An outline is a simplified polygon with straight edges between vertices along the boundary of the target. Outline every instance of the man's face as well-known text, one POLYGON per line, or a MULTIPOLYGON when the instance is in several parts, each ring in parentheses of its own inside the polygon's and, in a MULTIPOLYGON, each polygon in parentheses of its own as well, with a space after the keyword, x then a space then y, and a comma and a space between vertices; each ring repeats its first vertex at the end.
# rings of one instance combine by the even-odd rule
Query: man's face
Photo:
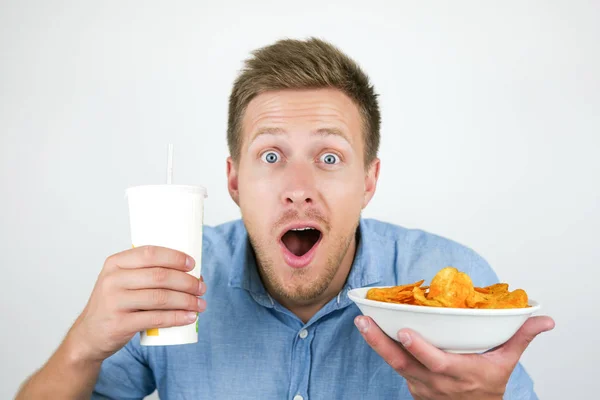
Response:
POLYGON ((379 161, 375 160, 367 169, 364 164, 364 144, 362 122, 357 106, 343 92, 333 89, 291 90, 267 92, 255 97, 249 104, 242 120, 242 148, 238 164, 228 159, 228 183, 232 197, 240 207, 243 219, 256 254, 261 276, 267 288, 279 297, 298 304, 309 304, 324 294, 332 281, 346 278, 339 270, 344 261, 353 257, 355 235, 361 211, 373 196, 379 169, 379 161))

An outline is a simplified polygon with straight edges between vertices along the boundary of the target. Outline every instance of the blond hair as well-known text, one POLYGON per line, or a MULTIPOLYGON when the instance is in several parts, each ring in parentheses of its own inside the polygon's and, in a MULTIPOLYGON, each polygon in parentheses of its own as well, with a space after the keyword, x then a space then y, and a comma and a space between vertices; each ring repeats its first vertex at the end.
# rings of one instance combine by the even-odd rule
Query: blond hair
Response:
POLYGON ((242 121, 245 110, 252 99, 263 92, 288 89, 309 89, 332 88, 338 89, 350 97, 357 106, 362 117, 365 148, 365 165, 369 165, 377 156, 380 139, 380 113, 376 94, 367 76, 360 68, 357 63, 331 44, 317 38, 311 38, 305 41, 288 39, 282 40, 252 52, 252 57, 246 60, 243 69, 235 81, 229 100, 229 108, 227 137, 230 154, 234 161, 239 161, 242 144, 242 121))

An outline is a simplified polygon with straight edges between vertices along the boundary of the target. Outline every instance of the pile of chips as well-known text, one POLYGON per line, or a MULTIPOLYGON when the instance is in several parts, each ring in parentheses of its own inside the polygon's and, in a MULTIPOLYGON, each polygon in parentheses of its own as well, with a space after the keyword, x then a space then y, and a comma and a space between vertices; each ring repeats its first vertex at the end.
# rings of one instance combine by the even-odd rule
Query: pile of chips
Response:
POLYGON ((505 283, 499 283, 485 287, 474 287, 472 281, 469 276, 453 267, 447 267, 440 270, 432 280, 430 286, 423 286, 424 279, 411 284, 384 288, 373 288, 368 291, 366 298, 372 300, 403 304, 438 307, 484 309, 495 309, 524 308, 529 307, 527 293, 520 288, 513 291, 508 290, 509 285, 505 283))

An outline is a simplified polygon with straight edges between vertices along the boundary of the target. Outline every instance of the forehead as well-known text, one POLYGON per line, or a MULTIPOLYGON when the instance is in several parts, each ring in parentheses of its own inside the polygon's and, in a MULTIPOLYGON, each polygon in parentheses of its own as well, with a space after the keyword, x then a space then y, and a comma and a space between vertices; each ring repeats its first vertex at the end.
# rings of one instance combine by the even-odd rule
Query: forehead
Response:
POLYGON ((337 130, 347 137, 348 141, 354 145, 359 145, 362 134, 362 121, 358 107, 346 94, 336 89, 312 89, 308 90, 286 90, 265 92, 257 96, 248 104, 242 120, 242 128, 243 142, 247 144, 251 139, 262 131, 279 129, 294 133, 307 132, 313 132, 322 129, 337 130))

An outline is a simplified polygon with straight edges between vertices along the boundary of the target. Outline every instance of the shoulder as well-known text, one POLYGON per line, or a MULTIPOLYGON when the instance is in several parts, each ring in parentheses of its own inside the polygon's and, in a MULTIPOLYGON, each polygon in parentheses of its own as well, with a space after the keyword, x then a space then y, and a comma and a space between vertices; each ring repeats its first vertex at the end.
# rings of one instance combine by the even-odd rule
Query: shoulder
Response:
POLYGON ((488 285, 498 281, 496 274, 485 259, 473 249, 452 239, 421 229, 407 228, 399 225, 372 219, 364 219, 361 223, 369 236, 389 246, 393 245, 395 254, 394 261, 396 268, 402 270, 400 275, 421 276, 427 280, 431 279, 439 270, 447 266, 453 266, 469 275, 476 285, 488 285))
POLYGON ((374 219, 363 219, 365 228, 369 230, 369 232, 389 241, 399 242, 403 247, 407 247, 415 251, 441 250, 456 253, 470 257, 480 257, 474 250, 456 241, 421 229, 413 229, 390 223, 374 219))

